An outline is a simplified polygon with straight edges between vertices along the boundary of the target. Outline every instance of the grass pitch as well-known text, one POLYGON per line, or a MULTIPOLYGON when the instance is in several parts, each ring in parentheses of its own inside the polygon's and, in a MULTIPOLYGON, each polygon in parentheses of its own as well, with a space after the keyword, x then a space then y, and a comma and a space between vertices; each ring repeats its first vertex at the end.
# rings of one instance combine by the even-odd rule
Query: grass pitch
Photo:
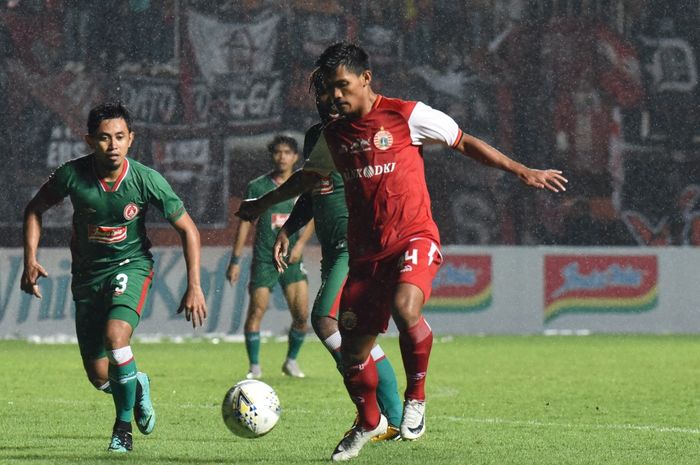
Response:
MULTIPOLYGON (((682 336, 534 337, 435 337, 428 380, 427 434, 419 441, 367 445, 354 463, 535 465, 589 464, 678 465, 700 463, 700 338, 682 336)), ((126 456, 106 453, 113 420, 112 398, 93 389, 84 376, 76 345, 36 345, 21 341, 0 341, 0 464, 227 464, 294 464, 327 463, 333 449, 354 418, 354 409, 326 350, 310 335, 299 361, 308 378, 301 380, 284 377, 280 371, 287 344, 271 341, 262 345, 263 379, 277 390, 283 407, 281 422, 269 435, 253 440, 239 439, 227 431, 220 417, 220 403, 227 389, 244 376, 247 366, 244 344, 203 342, 134 344, 138 368, 149 373, 158 417, 155 433, 145 438, 134 429, 134 451, 126 456)), ((400 388, 404 383, 397 339, 388 337, 380 340, 399 374, 400 388)))

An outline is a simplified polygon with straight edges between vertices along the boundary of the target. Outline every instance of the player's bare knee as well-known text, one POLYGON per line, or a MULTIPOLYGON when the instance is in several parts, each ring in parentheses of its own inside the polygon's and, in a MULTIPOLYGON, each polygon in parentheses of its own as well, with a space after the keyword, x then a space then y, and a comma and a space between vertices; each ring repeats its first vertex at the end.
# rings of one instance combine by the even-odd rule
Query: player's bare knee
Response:
POLYGON ((412 286, 403 289, 403 292, 397 292, 394 298, 392 310, 392 315, 399 331, 405 330, 417 324, 421 316, 423 301, 422 291, 412 286))
POLYGON ((106 328, 104 340, 105 342, 105 348, 109 350, 115 350, 130 345, 130 340, 132 329, 130 325, 126 321, 118 320, 109 320, 106 328))
POLYGON ((130 334, 127 334, 115 332, 108 332, 105 336, 105 348, 108 350, 114 350, 122 348, 130 345, 130 334))
POLYGON ((265 308, 258 306, 251 306, 249 309, 248 314, 246 318, 247 322, 254 323, 259 323, 263 317, 265 312, 265 308))
POLYGON ((412 305, 400 306, 395 305, 392 311, 392 316, 399 331, 404 331, 418 323, 421 316, 421 307, 412 305))

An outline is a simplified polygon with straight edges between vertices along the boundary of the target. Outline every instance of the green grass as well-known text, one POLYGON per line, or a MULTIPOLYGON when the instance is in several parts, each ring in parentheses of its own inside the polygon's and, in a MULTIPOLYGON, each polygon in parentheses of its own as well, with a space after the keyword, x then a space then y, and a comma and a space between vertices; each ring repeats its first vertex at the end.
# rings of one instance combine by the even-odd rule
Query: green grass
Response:
MULTIPOLYGON (((427 434, 419 441, 367 445, 354 464, 537 464, 588 464, 673 465, 700 463, 700 338, 672 336, 539 337, 473 337, 437 338, 433 347, 428 383, 427 434)), ((221 421, 220 403, 227 389, 245 374, 247 364, 243 343, 133 344, 139 368, 150 373, 158 421, 154 434, 145 438, 135 431, 134 451, 126 457, 106 454, 113 414, 111 398, 94 390, 84 376, 76 345, 35 345, 20 341, 2 341, 0 351, 0 464, 136 463, 141 464, 303 464, 327 462, 334 447, 352 421, 355 413, 329 356, 318 341, 306 343, 299 361, 308 378, 301 380, 285 378, 279 371, 287 345, 273 341, 262 345, 264 380, 277 390, 284 409, 280 423, 268 436, 253 440, 238 439, 228 432, 221 421)), ((404 385, 397 338, 383 338, 381 343, 400 374, 399 385, 404 385)))

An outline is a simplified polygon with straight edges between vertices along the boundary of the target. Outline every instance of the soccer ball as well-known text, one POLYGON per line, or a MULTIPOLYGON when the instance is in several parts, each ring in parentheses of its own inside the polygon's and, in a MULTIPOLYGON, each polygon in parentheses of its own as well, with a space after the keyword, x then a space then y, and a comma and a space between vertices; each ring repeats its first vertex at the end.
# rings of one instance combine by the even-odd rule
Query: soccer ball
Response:
POLYGON ((243 380, 234 385, 226 394, 222 403, 222 416, 225 424, 231 432, 240 437, 247 438, 254 438, 262 436, 271 431, 278 421, 281 413, 280 403, 277 395, 273 388, 260 380, 243 380))

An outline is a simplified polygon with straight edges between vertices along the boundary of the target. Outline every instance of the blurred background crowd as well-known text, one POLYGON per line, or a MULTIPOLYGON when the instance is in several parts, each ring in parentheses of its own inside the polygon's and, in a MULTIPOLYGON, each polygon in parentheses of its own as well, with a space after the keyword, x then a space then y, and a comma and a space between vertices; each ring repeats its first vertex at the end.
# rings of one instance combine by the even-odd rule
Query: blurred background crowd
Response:
MULTIPOLYGON (((132 111, 137 138, 130 154, 163 173, 183 199, 202 231, 203 245, 229 245, 236 220, 234 213, 248 181, 269 169, 265 144, 276 132, 302 138, 304 129, 317 120, 307 78, 320 51, 338 40, 354 40, 370 52, 376 91, 390 96, 422 101, 453 116, 461 127, 531 167, 562 169, 570 182, 567 193, 555 196, 529 190, 508 175, 478 165, 449 150, 430 148, 425 151, 427 176, 436 218, 445 244, 510 245, 700 245, 700 97, 697 53, 700 49, 700 0, 293 0, 285 2, 260 0, 1 0, 0 7, 0 170, 0 246, 21 246, 22 208, 49 174, 64 161, 88 153, 82 141, 88 109, 105 99, 122 99, 132 111)), ((64 244, 71 231, 69 205, 46 215, 44 245, 64 244)))

